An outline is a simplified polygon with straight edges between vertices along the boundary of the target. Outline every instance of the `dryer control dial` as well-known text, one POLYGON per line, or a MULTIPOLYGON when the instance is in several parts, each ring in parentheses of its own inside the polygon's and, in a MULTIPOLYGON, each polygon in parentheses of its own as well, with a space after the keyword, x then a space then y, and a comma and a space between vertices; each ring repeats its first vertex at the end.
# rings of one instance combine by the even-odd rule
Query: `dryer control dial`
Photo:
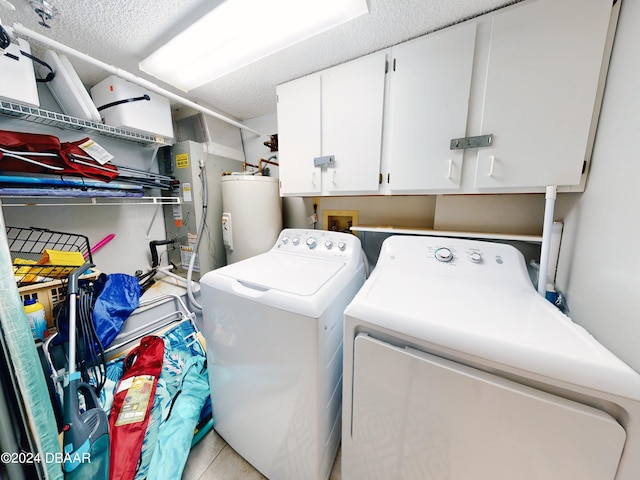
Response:
POLYGON ((298 237, 294 237, 292 240, 293 245, 298 246, 300 242, 300 238, 298 237))
POLYGON ((449 248, 445 247, 440 247, 435 250, 434 254, 436 259, 441 262, 450 262, 454 257, 453 253, 449 248))
POLYGON ((338 244, 338 247, 340 251, 344 251, 346 248, 346 243, 344 241, 340 241, 338 244))
POLYGON ((477 264, 482 262, 482 254, 479 252, 474 251, 469 254, 469 260, 474 263, 478 263, 477 264))
POLYGON ((333 241, 329 240, 328 239, 325 243, 325 247, 329 250, 331 250, 334 244, 333 245, 333 241))
POLYGON ((317 245, 317 239, 313 237, 310 237, 306 239, 306 244, 310 249, 314 249, 317 245))

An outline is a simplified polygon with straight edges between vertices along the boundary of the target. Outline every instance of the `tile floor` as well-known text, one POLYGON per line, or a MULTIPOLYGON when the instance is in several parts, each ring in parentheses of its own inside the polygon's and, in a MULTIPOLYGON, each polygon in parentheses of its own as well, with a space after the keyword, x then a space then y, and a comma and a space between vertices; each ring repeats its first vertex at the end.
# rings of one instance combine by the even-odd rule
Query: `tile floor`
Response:
MULTIPOLYGON (((266 478, 256 470, 227 444, 215 431, 211 430, 198 444, 193 447, 184 470, 182 480, 266 480, 266 478)), ((329 480, 340 480, 341 456, 339 451, 329 480)))

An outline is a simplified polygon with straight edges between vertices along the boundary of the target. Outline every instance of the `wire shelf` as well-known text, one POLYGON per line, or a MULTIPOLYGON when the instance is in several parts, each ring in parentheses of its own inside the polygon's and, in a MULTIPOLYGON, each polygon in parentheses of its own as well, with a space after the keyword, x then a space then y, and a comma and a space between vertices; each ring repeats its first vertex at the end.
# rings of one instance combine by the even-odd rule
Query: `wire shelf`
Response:
POLYGON ((152 144, 169 145, 173 144, 173 139, 154 135, 141 133, 117 127, 115 127, 55 112, 44 110, 37 107, 1 100, 0 103, 0 114, 18 118, 35 123, 53 126, 58 128, 67 129, 73 129, 91 133, 95 133, 106 136, 148 145, 152 144))
POLYGON ((54 197, 32 196, 24 195, 26 196, 0 196, 0 207, 38 207, 79 206, 92 205, 99 206, 144 205, 179 205, 182 203, 180 197, 93 197, 89 198, 85 197, 54 197))
MULTIPOLYGON (((53 280, 65 278, 80 266, 75 262, 64 261, 62 262, 48 261, 49 255, 67 260, 69 256, 64 254, 71 252, 82 254, 83 261, 93 263, 88 237, 71 233, 59 232, 41 228, 27 228, 6 226, 7 238, 11 255, 16 283, 20 287, 37 283, 49 282, 53 280)), ((74 259, 79 258, 76 254, 74 259)))

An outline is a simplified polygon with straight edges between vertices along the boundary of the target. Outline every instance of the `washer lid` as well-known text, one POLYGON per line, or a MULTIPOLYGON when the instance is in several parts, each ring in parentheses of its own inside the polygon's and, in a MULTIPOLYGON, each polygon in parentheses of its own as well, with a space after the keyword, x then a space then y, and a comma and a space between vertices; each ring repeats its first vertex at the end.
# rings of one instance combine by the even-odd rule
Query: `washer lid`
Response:
POLYGON ((299 255, 267 252, 244 261, 232 264, 218 270, 218 273, 235 279, 246 286, 260 290, 275 290, 301 296, 309 296, 314 294, 318 291, 345 266, 345 262, 327 259, 321 259, 299 255))

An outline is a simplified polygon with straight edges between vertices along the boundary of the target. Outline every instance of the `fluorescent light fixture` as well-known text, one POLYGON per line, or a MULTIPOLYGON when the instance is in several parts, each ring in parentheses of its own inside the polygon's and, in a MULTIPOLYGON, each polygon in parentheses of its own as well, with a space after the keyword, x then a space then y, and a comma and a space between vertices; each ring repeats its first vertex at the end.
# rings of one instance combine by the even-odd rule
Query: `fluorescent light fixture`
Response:
POLYGON ((227 0, 179 34, 139 64, 141 70, 184 91, 191 90, 320 33, 353 19, 368 12, 367 0, 227 0))

